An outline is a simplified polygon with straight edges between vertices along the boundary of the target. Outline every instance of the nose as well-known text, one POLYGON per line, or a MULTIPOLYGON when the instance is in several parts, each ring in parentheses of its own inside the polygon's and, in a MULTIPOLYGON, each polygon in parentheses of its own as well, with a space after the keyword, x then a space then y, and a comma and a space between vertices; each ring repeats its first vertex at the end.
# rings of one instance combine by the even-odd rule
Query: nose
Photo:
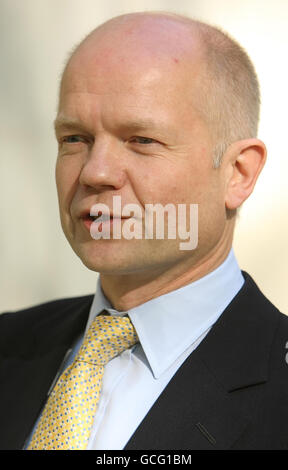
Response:
POLYGON ((107 188, 116 190, 121 188, 125 184, 126 178, 126 170, 124 166, 123 152, 118 146, 103 140, 101 141, 95 139, 94 143, 89 152, 87 159, 82 168, 79 179, 80 184, 86 187, 90 187, 100 191, 107 188))

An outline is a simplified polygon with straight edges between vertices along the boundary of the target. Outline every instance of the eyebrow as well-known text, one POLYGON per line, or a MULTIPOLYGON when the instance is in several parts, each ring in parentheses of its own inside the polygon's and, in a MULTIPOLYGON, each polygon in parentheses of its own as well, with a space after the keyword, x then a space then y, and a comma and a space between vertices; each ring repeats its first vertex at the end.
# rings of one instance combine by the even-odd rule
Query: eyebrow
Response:
POLYGON ((148 118, 146 119, 140 119, 142 118, 134 120, 128 120, 121 123, 119 127, 122 128, 128 128, 134 130, 152 129, 156 129, 160 127, 162 127, 160 123, 148 118))
POLYGON ((54 129, 57 133, 57 130, 62 128, 73 129, 77 128, 84 129, 85 127, 84 125, 80 123, 77 119, 73 119, 60 116, 54 120, 54 129))
MULTIPOLYGON (((146 130, 147 129, 162 131, 164 130, 169 133, 169 129, 171 131, 165 123, 161 123, 161 121, 156 121, 149 118, 146 119, 142 118, 137 119, 133 119, 124 121, 119 124, 118 129, 122 130, 128 129, 132 131, 146 130)), ((56 132, 61 128, 70 129, 79 129, 87 132, 87 127, 76 119, 64 117, 65 116, 60 116, 55 119, 54 124, 54 128, 56 132)))

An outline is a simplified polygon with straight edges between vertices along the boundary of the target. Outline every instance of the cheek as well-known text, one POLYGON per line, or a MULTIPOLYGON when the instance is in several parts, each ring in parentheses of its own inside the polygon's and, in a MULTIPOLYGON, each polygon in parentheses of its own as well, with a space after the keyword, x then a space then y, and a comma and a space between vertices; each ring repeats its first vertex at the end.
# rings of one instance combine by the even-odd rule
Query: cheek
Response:
POLYGON ((164 205, 169 202, 180 203, 185 199, 185 188, 182 183, 182 179, 176 166, 168 162, 162 161, 157 163, 150 160, 150 165, 145 168, 137 169, 129 174, 129 178, 135 192, 137 198, 142 204, 154 204, 159 203, 164 205))
POLYGON ((225 227, 226 219, 225 201, 223 189, 220 181, 212 178, 209 182, 205 189, 199 197, 199 234, 201 239, 209 244, 212 243, 217 243, 221 236, 225 227))
POLYGON ((81 169, 78 162, 71 160, 73 159, 58 158, 56 163, 55 176, 59 202, 61 210, 69 210, 70 205, 77 187, 78 185, 79 176, 81 169))

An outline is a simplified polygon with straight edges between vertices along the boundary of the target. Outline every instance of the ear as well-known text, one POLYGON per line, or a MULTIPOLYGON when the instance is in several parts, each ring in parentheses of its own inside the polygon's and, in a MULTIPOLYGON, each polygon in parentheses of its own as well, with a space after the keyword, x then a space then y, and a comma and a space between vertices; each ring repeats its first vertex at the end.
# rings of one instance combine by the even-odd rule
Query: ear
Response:
POLYGON ((237 209, 249 196, 252 192, 256 183, 258 177, 265 163, 267 154, 266 148, 264 143, 258 139, 254 138, 234 142, 227 150, 224 157, 227 171, 226 190, 225 204, 227 209, 237 209))

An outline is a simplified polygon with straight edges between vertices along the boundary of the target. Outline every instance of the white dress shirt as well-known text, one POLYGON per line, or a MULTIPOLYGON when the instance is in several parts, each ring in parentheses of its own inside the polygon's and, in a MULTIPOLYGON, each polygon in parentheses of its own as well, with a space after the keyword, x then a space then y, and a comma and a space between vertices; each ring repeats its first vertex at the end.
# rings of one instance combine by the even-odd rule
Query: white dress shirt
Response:
MULTIPOLYGON (((243 285, 244 281, 232 249, 225 261, 215 270, 204 277, 186 286, 151 300, 126 312, 119 312, 113 309, 102 291, 99 277, 86 328, 86 332, 95 317, 105 309, 112 315, 129 315, 139 337, 139 343, 112 359, 105 367, 101 394, 88 444, 87 450, 119 450, 123 449, 147 413, 178 369, 185 360, 200 343, 213 325, 243 285)), ((77 342, 64 365, 64 369, 72 362, 80 347, 83 340, 83 335, 77 342)))

